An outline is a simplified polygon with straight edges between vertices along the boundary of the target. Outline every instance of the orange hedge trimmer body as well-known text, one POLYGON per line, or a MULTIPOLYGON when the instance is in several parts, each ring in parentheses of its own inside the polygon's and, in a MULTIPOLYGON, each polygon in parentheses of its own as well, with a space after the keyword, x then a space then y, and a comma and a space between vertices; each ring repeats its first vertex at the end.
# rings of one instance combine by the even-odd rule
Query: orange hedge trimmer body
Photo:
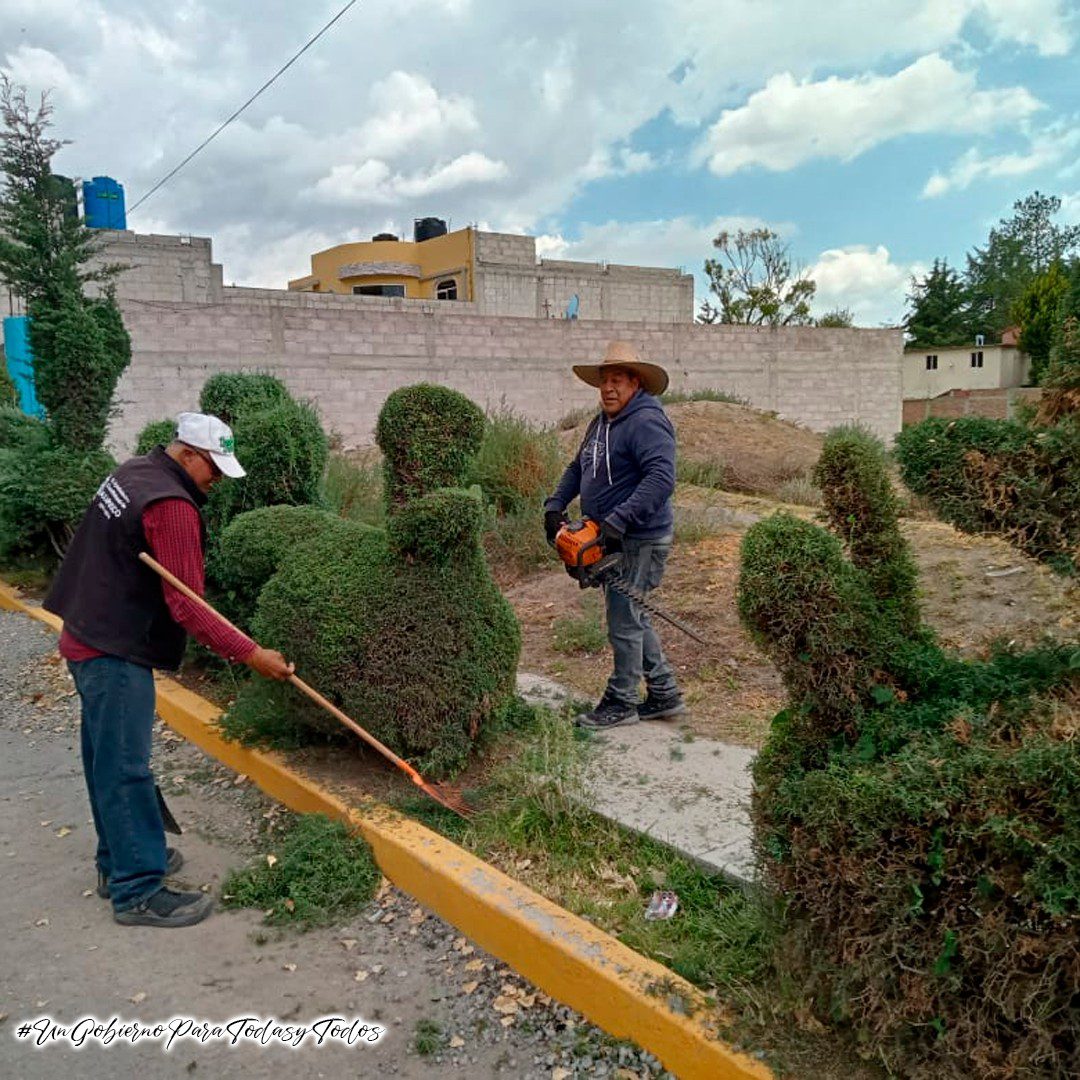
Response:
POLYGON ((594 519, 584 518, 565 523, 556 534, 554 547, 572 577, 578 581, 581 588, 605 586, 613 589, 629 599, 651 614, 655 615, 703 644, 711 644, 703 635, 657 606, 640 591, 621 578, 622 552, 605 554, 600 526, 594 519))

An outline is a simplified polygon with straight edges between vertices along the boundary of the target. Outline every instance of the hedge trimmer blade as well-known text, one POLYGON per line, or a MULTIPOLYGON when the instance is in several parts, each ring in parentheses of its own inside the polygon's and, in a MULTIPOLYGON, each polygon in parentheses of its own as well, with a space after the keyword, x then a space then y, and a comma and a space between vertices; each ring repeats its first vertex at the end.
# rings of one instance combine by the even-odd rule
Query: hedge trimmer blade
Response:
POLYGON ((709 645, 714 644, 692 627, 665 611, 650 600, 639 590, 632 586, 620 577, 615 567, 609 566, 596 576, 596 583, 610 587, 635 603, 651 615, 655 615, 702 644, 709 645))

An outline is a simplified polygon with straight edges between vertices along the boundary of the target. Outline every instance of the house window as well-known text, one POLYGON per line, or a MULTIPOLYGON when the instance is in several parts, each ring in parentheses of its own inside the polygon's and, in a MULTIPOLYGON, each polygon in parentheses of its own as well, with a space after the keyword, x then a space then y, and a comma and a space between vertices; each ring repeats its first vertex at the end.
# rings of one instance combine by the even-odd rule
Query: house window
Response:
POLYGON ((938 369, 938 356, 935 354, 926 355, 926 370, 933 371, 938 369))
POLYGON ((405 297, 405 286, 401 284, 384 284, 382 285, 361 285, 353 286, 353 295, 381 296, 386 297, 405 297))
POLYGON ((436 298, 440 300, 456 300, 458 297, 456 279, 447 279, 438 282, 436 288, 436 298))
POLYGON ((984 356, 983 351, 971 352, 971 368, 982 368, 984 356))

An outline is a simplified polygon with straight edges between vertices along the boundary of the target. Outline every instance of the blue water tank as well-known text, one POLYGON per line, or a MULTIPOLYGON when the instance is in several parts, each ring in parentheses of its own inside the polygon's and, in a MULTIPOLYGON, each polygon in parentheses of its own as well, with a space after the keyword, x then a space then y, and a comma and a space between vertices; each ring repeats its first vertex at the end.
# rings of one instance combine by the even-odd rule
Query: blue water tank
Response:
POLYGON ((36 398, 32 355, 29 334, 30 318, 25 316, 3 318, 3 340, 7 370, 16 388, 19 398, 19 408, 27 415, 44 418, 45 411, 36 398))
POLYGON ((82 183, 85 225, 90 228, 97 228, 122 230, 126 229, 126 214, 123 186, 113 178, 105 176, 99 176, 82 183))

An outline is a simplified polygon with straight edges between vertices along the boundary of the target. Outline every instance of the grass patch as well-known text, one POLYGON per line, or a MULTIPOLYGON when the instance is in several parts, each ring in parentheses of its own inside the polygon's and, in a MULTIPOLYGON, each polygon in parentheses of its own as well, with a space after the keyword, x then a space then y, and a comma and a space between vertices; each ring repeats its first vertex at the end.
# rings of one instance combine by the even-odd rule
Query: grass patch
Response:
POLYGON ((583 613, 579 615, 569 615, 560 617, 555 621, 552 632, 552 647, 558 652, 566 654, 591 654, 601 652, 607 644, 607 635, 602 616, 602 607, 598 597, 591 594, 582 597, 583 613))
POLYGON ((413 1035, 413 1048, 419 1056, 431 1056, 444 1047, 446 1040, 442 1026, 439 1022, 426 1018, 421 1018, 416 1023, 413 1035))
POLYGON ((257 908, 264 911, 266 923, 307 927, 325 925, 350 918, 363 909, 374 896, 382 876, 367 844, 360 838, 349 833, 345 826, 322 815, 301 815, 278 841, 274 849, 248 868, 231 872, 221 888, 224 906, 257 908))
POLYGON ((468 484, 478 484, 500 515, 531 511, 535 514, 545 497, 554 489, 565 464, 556 433, 553 429, 537 425, 507 408, 502 408, 488 414, 481 446, 470 467, 468 484))
POLYGON ((788 504, 811 506, 817 507, 822 505, 822 491, 814 482, 810 475, 804 474, 782 481, 776 488, 775 496, 781 502, 788 504))
POLYGON ((676 462, 676 481, 681 483, 720 490, 726 489, 727 470, 721 462, 713 460, 705 461, 694 461, 679 457, 676 462))
POLYGON ((502 583, 528 574, 552 562, 556 557, 551 547, 547 546, 538 502, 536 506, 500 515, 489 505, 482 538, 482 543, 489 567, 496 580, 502 583))
POLYGON ((323 504, 330 510, 347 519, 382 528, 385 523, 385 512, 383 496, 383 470, 379 463, 358 464, 339 454, 330 454, 323 477, 321 493, 323 504))
POLYGON ((670 392, 660 396, 660 400, 663 405, 669 405, 695 401, 707 401, 722 402, 744 406, 750 406, 749 399, 726 391, 714 389, 704 389, 684 392, 670 392))

